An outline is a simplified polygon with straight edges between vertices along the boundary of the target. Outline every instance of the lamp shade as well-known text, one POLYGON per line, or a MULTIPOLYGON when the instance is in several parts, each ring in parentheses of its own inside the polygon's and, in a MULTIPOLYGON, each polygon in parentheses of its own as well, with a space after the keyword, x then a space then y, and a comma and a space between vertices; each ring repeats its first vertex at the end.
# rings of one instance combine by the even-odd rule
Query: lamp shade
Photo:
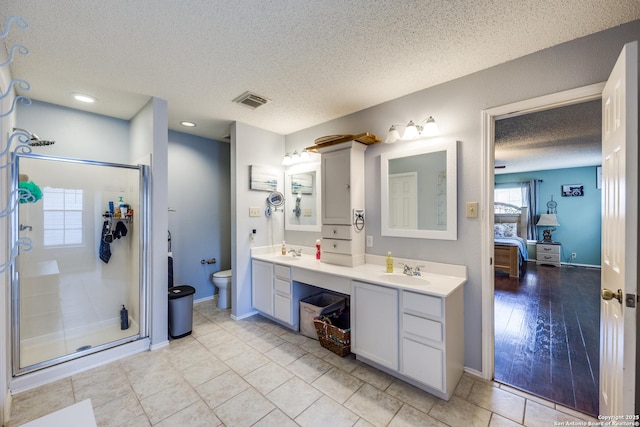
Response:
POLYGON ((437 124, 432 116, 429 116, 429 117, 423 127, 423 132, 427 137, 431 137, 439 135, 439 130, 437 124))
POLYGON ((419 136, 419 132, 414 122, 410 121, 407 125, 403 134, 402 139, 407 140, 411 140, 415 139, 419 136))
POLYGON ((557 218, 555 214, 541 214, 536 226, 560 226, 560 225, 557 220, 557 218))
POLYGON ((400 140, 400 135, 398 131, 394 125, 392 125, 389 130, 386 138, 384 142, 387 143, 395 143, 399 138, 400 140))

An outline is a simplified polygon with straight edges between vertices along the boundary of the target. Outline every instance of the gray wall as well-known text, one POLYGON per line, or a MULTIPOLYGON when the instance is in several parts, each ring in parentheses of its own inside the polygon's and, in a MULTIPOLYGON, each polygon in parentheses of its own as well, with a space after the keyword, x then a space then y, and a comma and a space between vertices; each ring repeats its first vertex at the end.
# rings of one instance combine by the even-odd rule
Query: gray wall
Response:
MULTIPOLYGON (((374 246, 366 249, 368 254, 383 255, 390 251, 397 257, 416 258, 432 261, 467 265, 469 278, 465 288, 465 367, 480 371, 482 367, 482 294, 480 249, 481 245, 481 218, 465 218, 463 207, 467 201, 479 201, 481 193, 481 110, 606 80, 624 43, 638 39, 640 32, 640 20, 628 24, 553 47, 459 79, 443 84, 286 136, 286 151, 299 150, 320 136, 335 134, 355 134, 368 131, 384 138, 390 125, 421 120, 432 114, 438 123, 441 133, 437 140, 460 140, 458 158, 458 241, 446 241, 384 237, 380 235, 380 153, 429 143, 430 139, 390 144, 378 144, 370 146, 365 153, 366 201, 366 234, 373 236, 374 246)), ((297 244, 307 243, 318 237, 286 232, 287 242, 297 244)))
POLYGON ((169 130, 168 169, 169 229, 172 235, 172 249, 174 261, 174 285, 186 284, 196 288, 195 300, 213 296, 214 288, 210 278, 214 272, 231 268, 231 249, 230 162, 230 144, 169 130), (216 264, 201 264, 202 259, 208 260, 216 257, 216 264))

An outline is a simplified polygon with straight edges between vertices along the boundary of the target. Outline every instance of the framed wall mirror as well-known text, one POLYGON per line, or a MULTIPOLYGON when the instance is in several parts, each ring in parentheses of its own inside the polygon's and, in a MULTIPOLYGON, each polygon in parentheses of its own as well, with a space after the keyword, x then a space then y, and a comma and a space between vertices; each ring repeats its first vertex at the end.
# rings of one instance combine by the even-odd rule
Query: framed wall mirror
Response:
POLYGON ((457 142, 429 142, 425 146, 402 151, 395 151, 381 154, 381 235, 414 238, 457 240, 457 142))
POLYGON ((321 209, 320 163, 307 164, 294 165, 285 171, 285 230, 310 231, 321 232, 321 209))

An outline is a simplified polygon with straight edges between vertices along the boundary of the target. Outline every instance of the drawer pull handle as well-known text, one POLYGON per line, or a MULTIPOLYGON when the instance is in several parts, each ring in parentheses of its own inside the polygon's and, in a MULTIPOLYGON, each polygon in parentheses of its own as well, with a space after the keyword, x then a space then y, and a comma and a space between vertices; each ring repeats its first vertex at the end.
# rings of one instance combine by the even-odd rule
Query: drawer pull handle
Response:
POLYGON ((337 244, 334 243, 333 246, 334 249, 337 248, 337 244))
POLYGON ((333 232, 333 234, 337 234, 337 230, 335 229, 331 232, 333 232))

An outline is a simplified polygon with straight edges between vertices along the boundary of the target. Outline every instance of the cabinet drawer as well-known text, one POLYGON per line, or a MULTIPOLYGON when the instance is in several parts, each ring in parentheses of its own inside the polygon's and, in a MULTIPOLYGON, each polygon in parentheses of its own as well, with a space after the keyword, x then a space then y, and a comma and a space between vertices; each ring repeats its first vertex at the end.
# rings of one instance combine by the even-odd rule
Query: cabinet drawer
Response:
POLYGON ((442 323, 409 314, 403 313, 402 320, 402 328, 403 332, 410 333, 423 338, 437 342, 442 342, 443 338, 442 323))
POLYGON ((423 383, 438 390, 443 390, 444 379, 443 358, 443 351, 417 342, 403 337, 402 342, 402 363, 401 372, 405 375, 423 383))
POLYGON ((352 226, 348 225, 322 225, 322 237, 325 239, 335 239, 352 240, 352 226))
POLYGON ((291 300, 289 297, 285 297, 278 294, 274 294, 274 317, 277 319, 289 324, 292 324, 292 317, 291 300))
POLYGON ((438 317, 442 317, 443 312, 442 305, 443 303, 441 298, 407 291, 403 291, 402 296, 402 308, 405 310, 409 310, 421 314, 438 317))
POLYGON ((344 254, 351 254, 352 241, 348 240, 328 239, 324 238, 322 243, 322 250, 326 252, 344 254))
POLYGON ((537 247, 537 253, 540 254, 559 254, 560 252, 560 245, 552 245, 538 244, 537 247))
POLYGON ((291 276, 291 270, 289 266, 285 266, 277 264, 275 264, 274 267, 274 272, 275 276, 286 280, 289 281, 291 276))
POLYGON ((274 290, 279 293, 282 294, 287 295, 291 295, 291 283, 290 281, 286 281, 279 278, 275 278, 274 281, 274 290))

